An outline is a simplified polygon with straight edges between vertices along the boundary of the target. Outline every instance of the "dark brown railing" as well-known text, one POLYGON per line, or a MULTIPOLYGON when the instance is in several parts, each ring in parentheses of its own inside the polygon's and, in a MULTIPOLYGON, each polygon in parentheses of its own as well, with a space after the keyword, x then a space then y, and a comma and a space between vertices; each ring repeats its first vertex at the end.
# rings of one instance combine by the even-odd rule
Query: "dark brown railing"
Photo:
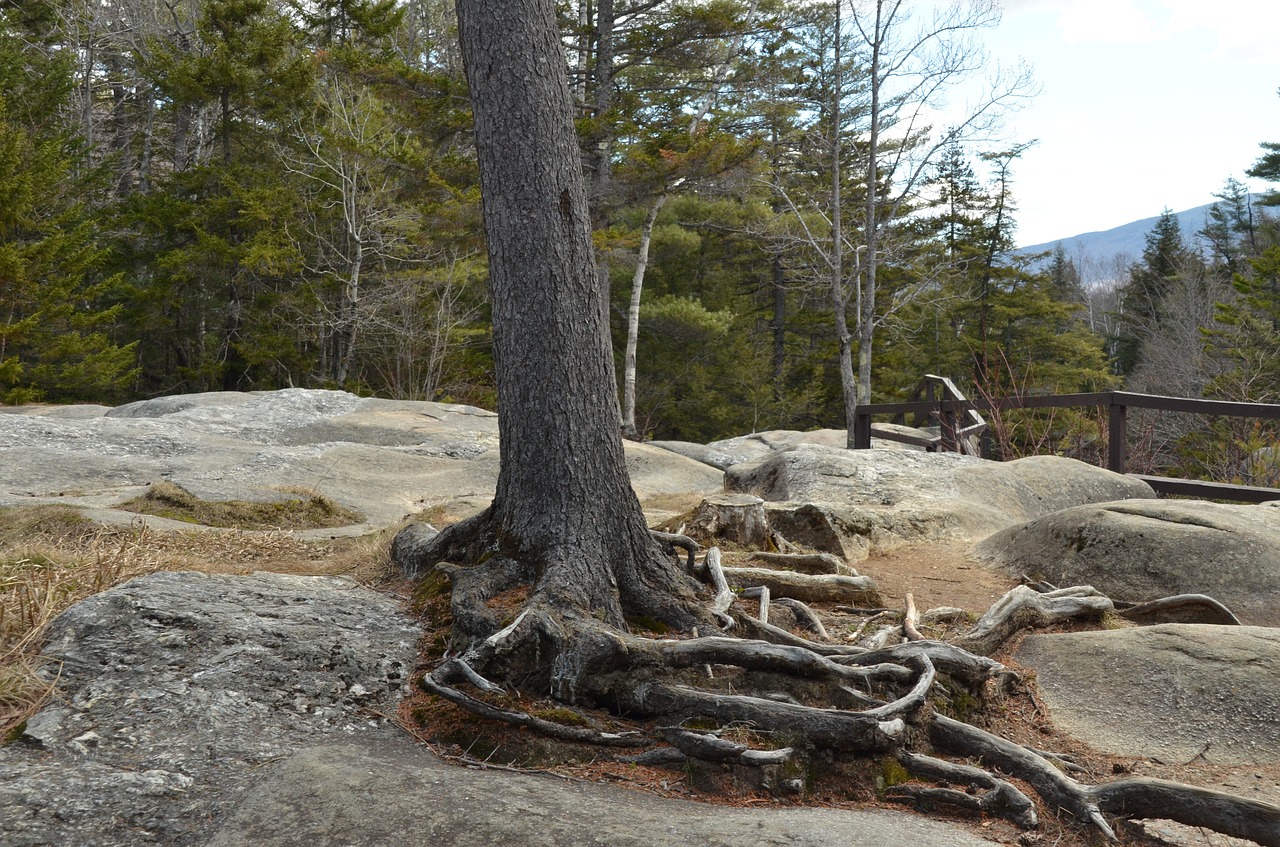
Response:
MULTIPOLYGON (((875 404, 859 407, 855 420, 854 449, 870 448, 873 415, 891 415, 902 421, 906 415, 916 415, 919 422, 927 417, 937 420, 941 434, 928 445, 943 451, 959 452, 966 437, 974 434, 978 428, 959 424, 971 415, 981 420, 977 410, 1098 407, 1108 409, 1108 469, 1120 473, 1126 473, 1127 411, 1132 408, 1206 415, 1271 419, 1280 419, 1280 404, 1262 404, 1159 396, 1119 391, 1060 395, 1002 397, 986 399, 964 399, 947 380, 946 389, 924 400, 875 404)), ((1131 474, 1149 483, 1158 493, 1257 503, 1280 499, 1280 489, 1131 474)), ((921 439, 878 428, 876 437, 919 444, 921 439)), ((926 376, 926 382, 938 381, 940 377, 926 376)))

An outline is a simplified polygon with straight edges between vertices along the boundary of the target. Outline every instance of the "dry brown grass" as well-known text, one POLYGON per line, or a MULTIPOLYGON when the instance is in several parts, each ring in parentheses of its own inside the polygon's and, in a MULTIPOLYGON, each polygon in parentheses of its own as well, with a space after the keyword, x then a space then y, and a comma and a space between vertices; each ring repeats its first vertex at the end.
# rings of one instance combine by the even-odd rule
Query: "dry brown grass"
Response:
POLYGON ((303 575, 347 575, 365 584, 381 581, 387 574, 390 541, 398 527, 356 538, 340 538, 323 541, 304 540, 287 531, 157 531, 140 522, 130 527, 101 526, 85 519, 74 509, 58 505, 0 509, 0 744, 12 738, 29 716, 47 700, 56 688, 56 669, 42 667, 39 651, 48 627, 57 615, 76 602, 136 576, 160 570, 240 574, 262 571, 303 575))
POLYGON ((211 501, 202 499, 172 482, 160 481, 151 485, 145 494, 121 504, 117 507, 124 511, 157 516, 205 526, 258 530, 296 530, 330 528, 358 524, 365 520, 364 515, 341 506, 317 492, 300 488, 281 488, 282 499, 268 502, 232 500, 228 501, 211 501))

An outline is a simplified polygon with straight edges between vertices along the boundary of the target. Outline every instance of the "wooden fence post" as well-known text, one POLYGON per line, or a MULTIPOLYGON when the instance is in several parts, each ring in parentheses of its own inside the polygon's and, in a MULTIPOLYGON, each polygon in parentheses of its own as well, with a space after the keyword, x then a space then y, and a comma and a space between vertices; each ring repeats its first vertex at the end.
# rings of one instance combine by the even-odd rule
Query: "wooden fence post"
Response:
POLYGON ((947 407, 944 401, 939 401, 939 407, 940 447, 943 452, 959 452, 960 448, 958 436, 957 415, 955 411, 947 407))
POLYGON ((1108 469, 1117 473, 1125 473, 1126 459, 1126 415, 1127 407, 1117 400, 1113 392, 1108 409, 1108 469))
POLYGON ((866 407, 860 406, 855 413, 854 440, 853 449, 871 449, 871 415, 869 411, 864 411, 866 407))

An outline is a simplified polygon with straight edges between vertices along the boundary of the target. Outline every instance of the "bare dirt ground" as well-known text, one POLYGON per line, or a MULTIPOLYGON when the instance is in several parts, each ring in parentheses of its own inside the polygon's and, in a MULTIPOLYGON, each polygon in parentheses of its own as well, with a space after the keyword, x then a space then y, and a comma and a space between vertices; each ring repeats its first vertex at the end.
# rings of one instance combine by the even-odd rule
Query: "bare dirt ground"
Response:
POLYGON ((992 570, 976 562, 970 552, 971 544, 964 542, 941 542, 900 547, 865 560, 856 566, 859 572, 874 579, 887 606, 901 608, 908 592, 913 594, 917 606, 921 611, 942 606, 958 607, 979 615, 1017 583, 1006 575, 992 570))

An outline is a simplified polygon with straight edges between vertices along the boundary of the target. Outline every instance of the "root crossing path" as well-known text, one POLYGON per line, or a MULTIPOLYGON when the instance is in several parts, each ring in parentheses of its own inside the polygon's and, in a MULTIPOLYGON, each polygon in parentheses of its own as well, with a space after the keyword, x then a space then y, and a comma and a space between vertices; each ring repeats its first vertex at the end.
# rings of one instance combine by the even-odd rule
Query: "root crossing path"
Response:
POLYGON ((1050 821, 1118 842, 1118 822, 1159 817, 1273 847, 1280 847, 1280 807, 1226 793, 1147 777, 1092 784, 1081 780, 1069 758, 1016 743, 981 727, 985 709, 1025 681, 989 656, 1022 630, 1098 619, 1115 612, 1116 604, 1090 587, 1016 586, 976 622, 944 641, 925 638, 910 594, 903 610, 880 609, 874 586, 864 577, 786 572, 785 578, 731 587, 719 548, 698 556, 693 538, 657 533, 655 541, 686 573, 672 597, 684 626, 633 614, 625 596, 619 599, 626 623, 620 627, 601 613, 555 600, 542 591, 537 567, 502 556, 482 517, 442 532, 415 566, 436 592, 449 626, 449 647, 420 679, 421 689, 483 719, 517 727, 573 745, 589 745, 613 761, 686 768, 711 762, 756 775, 755 784, 777 793, 799 793, 826 766, 866 766, 902 776, 884 780, 882 797, 918 807, 1002 818, 1031 831, 1050 821), (864 620, 858 627, 824 625, 835 608, 864 620), (529 708, 534 702, 555 704, 555 709, 529 708), (445 561, 467 553, 471 561, 445 561))

